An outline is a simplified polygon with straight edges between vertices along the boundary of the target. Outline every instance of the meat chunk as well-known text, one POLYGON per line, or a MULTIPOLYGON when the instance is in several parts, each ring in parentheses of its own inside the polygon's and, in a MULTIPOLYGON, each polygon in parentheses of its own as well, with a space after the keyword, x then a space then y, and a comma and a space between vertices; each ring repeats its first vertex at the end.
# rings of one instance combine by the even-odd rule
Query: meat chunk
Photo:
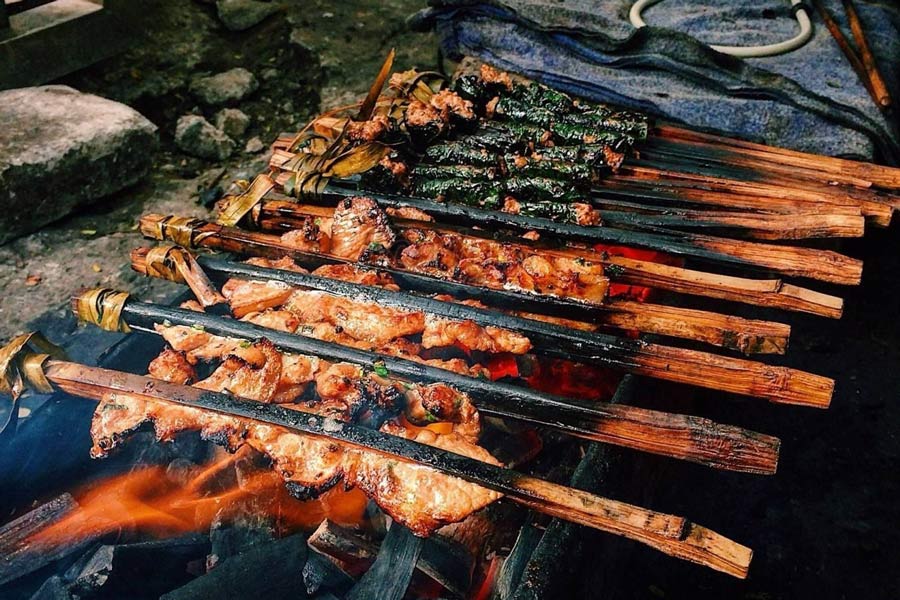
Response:
POLYGON ((285 245, 298 250, 310 252, 320 252, 327 253, 331 249, 332 241, 325 229, 324 224, 322 219, 317 217, 305 217, 301 226, 285 233, 281 237, 281 242, 285 245))
POLYGON ((421 333, 424 329, 425 317, 423 313, 406 311, 357 301, 314 290, 296 290, 284 304, 284 308, 294 314, 304 323, 328 322, 341 328, 343 332, 358 340, 368 342, 375 346, 382 346, 394 338, 421 333))
POLYGON ((469 100, 465 100, 456 93, 448 89, 444 89, 432 96, 429 103, 439 114, 442 120, 446 122, 450 121, 451 116, 464 121, 473 121, 476 117, 473 108, 473 104, 469 100))
POLYGON ((348 121, 344 129, 348 139, 355 141, 373 141, 377 140, 389 129, 390 123, 386 115, 376 114, 370 120, 362 121, 348 121))
MULTIPOLYGON (((444 475, 427 467, 382 457, 372 453, 359 453, 353 476, 356 485, 368 495, 376 495, 378 505, 393 518, 419 535, 426 535, 445 524, 458 521, 500 498, 501 494, 451 476, 444 475)), ((493 464, 500 464, 486 450, 455 434, 438 435, 428 430, 410 431, 400 428, 391 428, 390 433, 493 464)))
POLYGON ((525 245, 499 242, 495 240, 448 232, 439 232, 421 229, 406 229, 401 234, 408 244, 401 253, 399 260, 404 268, 442 278, 491 288, 578 298, 602 304, 608 288, 608 279, 604 274, 602 265, 569 252, 549 250, 538 250, 525 245))
POLYGON ((294 288, 286 283, 272 280, 264 281, 257 281, 232 278, 227 281, 222 288, 222 293, 228 301, 233 314, 239 318, 251 313, 281 306, 290 296, 294 288))
POLYGON ((406 396, 407 403, 405 413, 410 422, 422 426, 437 422, 448 422, 453 424, 453 431, 473 443, 477 443, 481 431, 480 416, 468 396, 461 394, 446 384, 437 383, 426 386, 417 386, 407 391, 406 396))
POLYGON ((170 348, 167 348, 148 365, 148 374, 152 377, 163 380, 170 383, 182 384, 182 385, 191 383, 197 380, 197 374, 195 368, 187 359, 184 353, 176 351, 170 348))
POLYGON ((366 249, 390 249, 396 241, 396 236, 391 227, 388 216, 371 198, 355 197, 342 200, 335 210, 332 228, 331 254, 343 258, 357 261, 366 249))
MULTIPOLYGON (((103 457, 127 435, 145 423, 152 423, 160 440, 169 440, 180 431, 199 430, 203 437, 234 450, 246 444, 269 457, 294 494, 311 498, 342 481, 359 487, 391 516, 420 535, 427 535, 444 524, 460 520, 501 497, 497 493, 421 465, 388 459, 382 454, 359 449, 338 441, 298 433, 279 427, 130 394, 110 393, 101 400, 94 414, 91 430, 94 446, 90 454, 95 457, 103 457)), ((225 359, 222 368, 196 387, 233 393, 259 401, 277 401, 271 390, 311 380, 316 373, 316 388, 324 395, 319 403, 285 405, 295 409, 345 417, 354 410, 332 411, 338 401, 346 403, 352 393, 369 398, 382 393, 374 402, 382 405, 394 402, 398 395, 397 387, 370 376, 360 387, 360 367, 313 362, 310 358, 278 354, 268 342, 258 342, 225 359)), ((442 384, 405 388, 409 415, 421 414, 426 422, 438 414, 459 424, 458 431, 440 436, 428 430, 412 431, 390 424, 385 431, 494 464, 499 464, 488 452, 469 441, 477 438, 477 414, 467 397, 442 384)), ((154 363, 155 374, 177 381, 191 368, 182 355, 168 350, 154 363)))
POLYGON ((396 284, 392 277, 386 273, 369 268, 343 263, 324 265, 316 269, 313 273, 316 275, 361 284, 381 287, 395 291, 401 289, 396 284))
POLYGON ((512 331, 490 326, 482 326, 470 320, 460 321, 455 321, 428 314, 425 318, 425 325, 422 335, 422 347, 427 348, 461 345, 471 350, 493 353, 508 352, 516 354, 525 354, 531 349, 532 345, 529 339, 525 336, 512 331))

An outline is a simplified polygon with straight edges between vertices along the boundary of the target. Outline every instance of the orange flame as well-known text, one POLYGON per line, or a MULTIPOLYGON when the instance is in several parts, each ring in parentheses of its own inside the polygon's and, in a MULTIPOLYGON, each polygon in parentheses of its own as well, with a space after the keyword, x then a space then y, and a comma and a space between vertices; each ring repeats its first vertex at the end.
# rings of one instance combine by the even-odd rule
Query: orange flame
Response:
POLYGON ((232 520, 241 515, 268 517, 280 532, 314 528, 326 518, 344 525, 354 525, 362 522, 367 499, 363 493, 354 489, 348 491, 338 486, 315 500, 299 501, 289 495, 280 476, 267 467, 250 469, 248 473, 238 475, 234 465, 248 452, 239 452, 234 455, 228 455, 206 466, 186 470, 183 477, 174 477, 164 467, 150 466, 102 481, 75 494, 78 509, 31 538, 30 543, 41 547, 64 542, 71 544, 83 539, 93 539, 111 534, 167 537, 191 532, 208 530, 212 523, 232 520))

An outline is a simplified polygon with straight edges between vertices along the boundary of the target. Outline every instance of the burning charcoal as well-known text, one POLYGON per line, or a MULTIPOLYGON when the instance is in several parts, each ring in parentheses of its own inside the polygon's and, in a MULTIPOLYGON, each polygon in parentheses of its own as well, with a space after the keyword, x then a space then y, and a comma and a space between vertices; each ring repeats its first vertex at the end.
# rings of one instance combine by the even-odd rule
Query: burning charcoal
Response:
POLYGON ((401 600, 405 595, 423 547, 423 539, 416 536, 408 529, 394 522, 383 542, 381 549, 374 564, 346 596, 344 600, 368 600, 372 598, 383 600, 401 600))
POLYGON ((37 590, 30 600, 77 600, 77 596, 73 595, 69 590, 68 586, 60 576, 53 576, 46 580, 44 584, 37 590))
POLYGON ((305 565, 303 569, 303 578, 307 593, 311 595, 315 594, 323 588, 331 590, 338 594, 342 594, 353 586, 356 582, 353 578, 339 567, 331 560, 315 551, 310 551, 305 565))
POLYGON ((56 561, 81 551, 94 540, 96 536, 87 536, 73 540, 54 535, 51 539, 33 541, 32 537, 60 520, 78 507, 71 495, 64 494, 26 514, 0 528, 0 585, 26 576, 56 561))
POLYGON ((201 598, 237 599, 252 598, 264 598, 268 600, 297 600, 306 596, 301 570, 306 560, 307 549, 305 537, 294 535, 271 543, 255 545, 244 553, 229 557, 208 573, 169 593, 162 596, 160 600, 183 600, 201 598))
POLYGON ((543 531, 530 524, 526 524, 521 529, 518 537, 510 553, 503 563, 495 582, 492 600, 503 600, 511 597, 515 591, 538 543, 541 539, 543 531))

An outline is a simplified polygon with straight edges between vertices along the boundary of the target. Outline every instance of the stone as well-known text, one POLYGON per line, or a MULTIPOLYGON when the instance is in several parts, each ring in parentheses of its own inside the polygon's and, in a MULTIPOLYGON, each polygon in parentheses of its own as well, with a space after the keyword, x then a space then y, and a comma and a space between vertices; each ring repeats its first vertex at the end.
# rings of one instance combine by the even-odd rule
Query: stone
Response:
POLYGON ((266 147, 262 141, 259 137, 253 137, 247 141, 245 147, 244 152, 248 154, 255 154, 260 152, 266 147))
POLYGON ((239 109, 229 108, 221 109, 215 116, 214 121, 215 126, 233 139, 239 139, 244 135, 251 122, 250 117, 239 109))
POLYGON ((156 126, 131 107, 93 95, 84 94, 68 86, 50 85, 0 91, 0 243, 32 231, 136 183, 148 173, 159 143, 156 126))
POLYGON ((191 114, 182 116, 178 121, 176 126, 175 139, 176 144, 181 150, 190 155, 211 160, 223 160, 232 154, 235 148, 235 142, 222 131, 216 128, 201 116, 191 114))
POLYGON ((279 4, 272 2, 261 2, 257 0, 218 0, 216 4, 219 19, 228 30, 237 32, 246 30, 253 27, 280 10, 279 4))
POLYGON ((196 78, 191 84, 190 90, 197 99, 208 106, 217 106, 237 102, 245 98, 257 90, 259 86, 257 79, 249 70, 238 67, 215 75, 196 78))

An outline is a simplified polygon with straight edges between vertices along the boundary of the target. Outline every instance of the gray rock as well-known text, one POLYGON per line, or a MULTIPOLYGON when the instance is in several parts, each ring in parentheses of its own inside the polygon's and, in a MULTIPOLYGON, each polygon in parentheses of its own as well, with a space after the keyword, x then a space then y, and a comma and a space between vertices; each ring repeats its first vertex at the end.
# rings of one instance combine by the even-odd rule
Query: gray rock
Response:
POLYGON ((259 137, 253 137, 247 141, 245 147, 244 152, 248 154, 255 154, 260 152, 266 147, 262 141, 259 137))
POLYGON ((216 127, 233 139, 238 139, 243 136, 250 124, 250 117, 240 110, 231 108, 226 108, 221 110, 215 115, 214 122, 216 127))
POLYGON ((262 2, 255 0, 218 0, 216 4, 219 18, 226 28, 232 31, 242 31, 253 27, 280 10, 279 4, 272 2, 262 2))
POLYGON ((0 243, 38 228, 137 182, 148 172, 158 145, 157 128, 139 113, 125 105, 89 94, 83 94, 67 86, 53 85, 0 91, 0 243))
POLYGON ((258 82, 254 75, 246 69, 238 67, 215 75, 197 78, 191 83, 190 89, 194 96, 203 103, 210 106, 216 106, 239 101, 251 94, 258 89, 258 82))
POLYGON ((184 115, 177 121, 175 136, 176 145, 184 152, 193 156, 213 160, 223 160, 232 154, 235 148, 235 142, 222 131, 216 128, 200 115, 184 115))

